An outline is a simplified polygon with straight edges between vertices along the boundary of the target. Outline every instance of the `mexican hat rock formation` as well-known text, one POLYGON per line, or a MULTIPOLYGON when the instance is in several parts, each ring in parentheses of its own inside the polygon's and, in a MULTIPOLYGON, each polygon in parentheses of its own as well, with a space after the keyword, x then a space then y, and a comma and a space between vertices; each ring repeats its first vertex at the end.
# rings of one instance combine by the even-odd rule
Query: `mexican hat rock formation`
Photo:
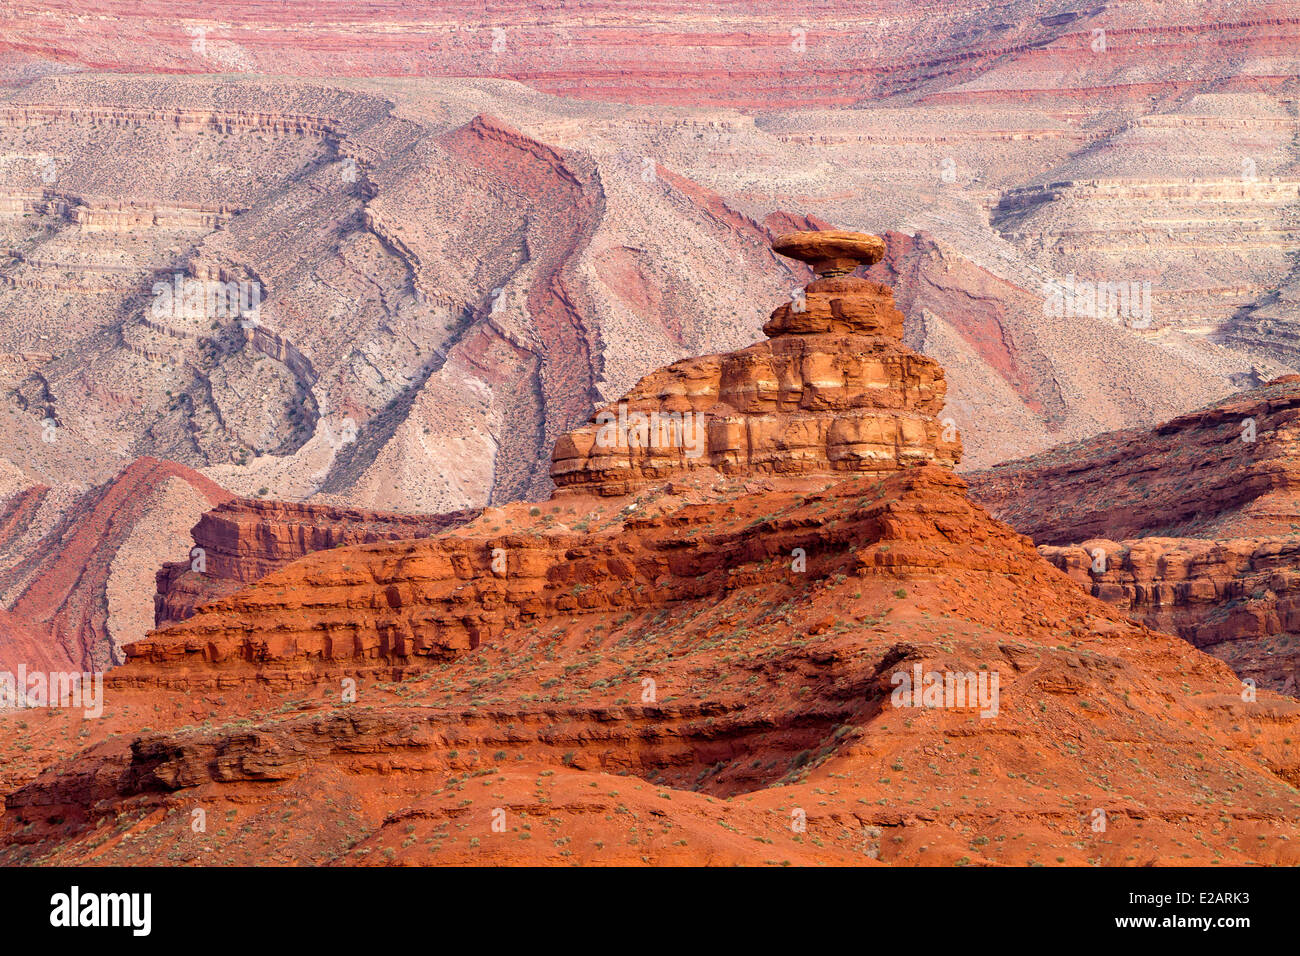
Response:
POLYGON ((645 377, 620 401, 599 411, 592 423, 558 440, 551 475, 558 488, 618 496, 692 468, 713 468, 725 474, 884 473, 927 462, 952 467, 960 460, 960 440, 937 422, 947 388, 941 366, 902 344, 904 318, 888 286, 848 275, 856 266, 876 263, 884 252, 883 240, 863 233, 808 231, 783 236, 772 243, 777 252, 809 263, 820 276, 775 310, 763 329, 769 338, 737 352, 682 360, 645 377))

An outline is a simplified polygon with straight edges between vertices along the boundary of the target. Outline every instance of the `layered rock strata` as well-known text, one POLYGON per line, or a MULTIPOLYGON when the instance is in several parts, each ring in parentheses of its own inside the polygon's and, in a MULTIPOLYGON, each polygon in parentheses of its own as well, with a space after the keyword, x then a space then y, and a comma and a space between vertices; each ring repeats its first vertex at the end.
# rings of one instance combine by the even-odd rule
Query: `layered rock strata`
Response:
POLYGON ((1287 376, 1156 427, 1115 432, 971 475, 972 495, 996 514, 1039 542, 1041 554, 1091 593, 1154 628, 1176 634, 1231 664, 1241 676, 1294 695, 1300 676, 1300 456, 1300 376, 1287 376))
POLYGON ((37 488, 16 496, 0 508, 0 552, 8 565, 0 574, 0 599, 8 613, 0 618, 0 672, 15 670, 20 664, 32 669, 54 662, 78 670, 100 670, 123 660, 123 645, 143 637, 152 622, 148 587, 159 564, 184 553, 181 534, 204 510, 231 497, 223 488, 183 465, 142 457, 126 467, 115 478, 76 497, 47 532, 42 525, 46 518, 40 506, 48 491, 37 488))
POLYGON ((887 286, 848 275, 853 267, 878 261, 885 245, 877 238, 872 244, 845 243, 838 232, 804 232, 779 238, 773 246, 820 268, 822 275, 791 300, 775 309, 762 329, 769 338, 737 352, 682 360, 643 378, 624 398, 599 410, 591 423, 564 436, 556 444, 551 478, 560 489, 616 496, 700 467, 726 474, 881 474, 925 463, 953 467, 962 453, 955 427, 946 428, 937 420, 947 388, 941 366, 902 344, 903 319, 887 286))
POLYGON ((308 554, 354 544, 425 538, 474 519, 481 512, 477 509, 436 515, 403 515, 313 504, 236 498, 204 513, 191 532, 193 543, 187 560, 165 564, 157 573, 157 592, 155 596, 155 625, 160 627, 190 616, 198 606, 231 593, 308 554))

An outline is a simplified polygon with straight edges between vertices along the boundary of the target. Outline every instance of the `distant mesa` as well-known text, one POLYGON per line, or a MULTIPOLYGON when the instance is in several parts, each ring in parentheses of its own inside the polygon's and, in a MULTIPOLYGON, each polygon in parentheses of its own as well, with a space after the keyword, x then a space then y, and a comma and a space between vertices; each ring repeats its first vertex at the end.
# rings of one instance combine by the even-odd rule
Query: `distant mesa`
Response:
POLYGON ((431 536, 479 517, 481 509, 432 514, 399 514, 338 507, 326 504, 233 498, 204 513, 191 531, 193 546, 184 561, 166 563, 156 572, 155 626, 160 627, 190 617, 198 607, 229 594, 312 552, 385 540, 410 540, 431 536))
POLYGON ((1156 426, 1112 432, 969 475, 971 494, 997 517, 1036 539, 1041 554, 1093 595, 1148 626, 1178 636, 1228 663, 1239 675, 1270 689, 1300 697, 1300 651, 1295 636, 1300 630, 1300 538, 1300 375, 1287 375, 1156 426))

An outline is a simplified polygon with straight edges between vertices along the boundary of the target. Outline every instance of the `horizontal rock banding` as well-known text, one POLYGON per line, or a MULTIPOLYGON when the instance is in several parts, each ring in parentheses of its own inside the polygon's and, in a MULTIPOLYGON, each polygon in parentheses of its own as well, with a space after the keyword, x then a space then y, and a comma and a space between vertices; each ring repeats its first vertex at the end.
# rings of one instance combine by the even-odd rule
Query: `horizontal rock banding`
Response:
MULTIPOLYGON (((708 433, 717 462, 670 462, 660 482, 647 482, 651 459, 639 455, 634 494, 611 498, 612 483, 628 477, 590 461, 585 478, 545 501, 511 503, 425 540, 383 541, 313 552, 130 646, 128 663, 109 674, 105 729, 74 756, 26 751, 68 726, 57 713, 34 734, 12 723, 17 760, 0 762, 6 796, 0 862, 239 861, 270 848, 298 862, 361 862, 376 848, 383 862, 817 862, 978 863, 1163 861, 1296 863, 1300 772, 1290 740, 1300 722, 1300 704, 1267 693, 1248 702, 1231 670, 1176 638, 1152 632, 1074 586, 1035 552, 1032 542, 974 505, 943 458, 956 459, 957 445, 930 439, 944 384, 936 366, 898 343, 899 320, 882 286, 844 277, 814 281, 800 304, 775 313, 766 341, 737 352, 678 364, 644 381, 628 400, 649 414, 675 408, 726 409, 746 439, 708 433), (996 700, 901 705, 892 694, 901 675, 944 672, 1001 689, 996 700), (875 456, 835 458, 869 422, 905 435, 875 456), (201 841, 175 839, 197 802, 229 827, 201 841), (512 835, 478 840, 489 806, 507 810, 512 835), (1233 814, 1204 796, 1247 787, 1251 808, 1233 814), (808 807, 808 838, 791 842, 790 804, 808 807), (615 812, 638 832, 608 854, 615 812), (111 819, 137 820, 127 839, 103 839, 111 819), (1099 807, 1111 823, 1103 841, 1088 826, 1099 807), (555 840, 527 840, 535 818, 555 840), (1187 829, 1206 836, 1188 854, 1187 829)), ((253 569, 270 542, 283 553, 327 543, 319 526, 344 517, 270 502, 232 504, 224 552, 253 569)))
POLYGON ((1039 541, 1041 554, 1095 596, 1118 607, 1146 625, 1175 634, 1231 664, 1238 673, 1272 689, 1296 694, 1300 681, 1300 576, 1294 570, 1300 551, 1293 536, 1300 523, 1300 376, 1284 376, 1261 388, 1234 396, 1151 429, 1131 429, 1098 437, 971 475, 972 494, 995 514, 1039 541))
POLYGON ((161 626, 190 617, 196 607, 226 595, 310 553, 356 544, 428 537, 477 517, 477 510, 435 515, 402 515, 305 503, 232 499, 205 513, 192 530, 193 546, 189 560, 166 564, 157 574, 157 593, 155 597, 155 624, 161 626))
POLYGON ((798 299, 775 309, 764 330, 770 338, 733 354, 684 360, 646 377, 619 402, 598 412, 592 423, 559 439, 551 475, 559 489, 622 495, 643 484, 704 466, 727 474, 804 474, 883 473, 926 462, 954 466, 961 456, 955 429, 946 430, 936 419, 943 406, 946 384, 939 364, 902 345, 903 319, 887 286, 850 276, 815 279, 798 299))

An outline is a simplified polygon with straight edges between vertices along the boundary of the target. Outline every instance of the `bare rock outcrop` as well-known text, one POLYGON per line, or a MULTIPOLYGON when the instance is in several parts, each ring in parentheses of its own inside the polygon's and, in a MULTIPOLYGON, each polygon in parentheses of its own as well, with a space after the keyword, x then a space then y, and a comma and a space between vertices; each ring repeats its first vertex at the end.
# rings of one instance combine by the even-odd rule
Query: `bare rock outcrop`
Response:
POLYGON ((1148 537, 1115 542, 1098 539, 1071 546, 1040 546, 1040 553, 1094 596, 1113 605, 1149 627, 1180 636, 1193 645, 1227 662, 1239 675, 1270 689, 1300 697, 1300 542, 1290 535, 1266 538, 1216 539, 1148 537))
POLYGON ((314 504, 234 498, 205 513, 191 531, 193 544, 186 560, 167 563, 156 573, 155 626, 160 627, 189 617, 198 606, 231 593, 308 554, 345 546, 387 540, 407 540, 431 536, 476 518, 480 509, 435 515, 395 514, 314 504))
MULTIPOLYGON (((425 540, 380 541, 312 553, 134 644, 107 682, 114 707, 81 752, 28 755, 25 725, 0 736, 20 758, 0 765, 8 792, 0 835, 0 862, 233 861, 267 858, 315 863, 881 862, 948 865, 964 863, 1300 862, 1300 769, 1290 740, 1300 727, 1300 703, 1262 691, 1248 699, 1230 668, 1174 637, 1154 632, 1083 592, 1037 554, 1032 542, 975 505, 939 451, 955 459, 956 446, 901 444, 868 466, 837 470, 825 455, 787 471, 763 454, 674 470, 617 496, 598 478, 563 488, 549 500, 488 509, 474 521, 425 540), (961 674, 963 700, 900 702, 900 677, 961 674), (180 839, 196 799, 227 828, 200 841, 180 839), (1246 788, 1251 807, 1234 812, 1204 795, 1246 788), (104 820, 132 819, 130 839, 105 838, 104 820), (806 809, 806 835, 790 828, 791 808, 806 809), (505 809, 507 833, 490 824, 505 809)), ((884 331, 897 323, 873 285, 831 277, 812 283, 808 320, 779 311, 762 354, 832 355, 831 370, 906 351, 884 331), (790 331, 804 322, 823 322, 827 331, 790 331)), ((907 400, 907 380, 889 364, 871 382, 880 402, 842 401, 844 378, 815 367, 768 413, 775 426, 859 421, 865 409, 933 426, 938 404, 907 400)), ((762 381, 747 359, 734 365, 739 395, 762 381)), ((76 726, 61 712, 42 724, 42 740, 76 726)))
POLYGON ((1268 687, 1296 695, 1300 672, 1300 548, 1294 536, 1300 525, 1300 376, 1287 376, 1156 427, 1112 433, 970 475, 972 494, 994 514, 1040 542, 1040 553, 1096 597, 1115 605, 1146 625, 1177 635, 1231 664, 1238 673, 1268 687))
POLYGON ((937 420, 946 393, 943 369, 902 344, 903 319, 887 286, 848 275, 856 265, 877 261, 885 247, 880 241, 858 246, 840 239, 844 232, 800 232, 777 240, 774 247, 813 264, 820 274, 799 296, 775 309, 764 329, 769 338, 738 352, 684 360, 643 378, 621 401, 602 408, 588 425, 561 438, 556 444, 552 478, 559 489, 615 495, 698 468, 712 468, 729 475, 886 473, 926 462, 954 467, 961 455, 955 428, 946 431, 937 420))

